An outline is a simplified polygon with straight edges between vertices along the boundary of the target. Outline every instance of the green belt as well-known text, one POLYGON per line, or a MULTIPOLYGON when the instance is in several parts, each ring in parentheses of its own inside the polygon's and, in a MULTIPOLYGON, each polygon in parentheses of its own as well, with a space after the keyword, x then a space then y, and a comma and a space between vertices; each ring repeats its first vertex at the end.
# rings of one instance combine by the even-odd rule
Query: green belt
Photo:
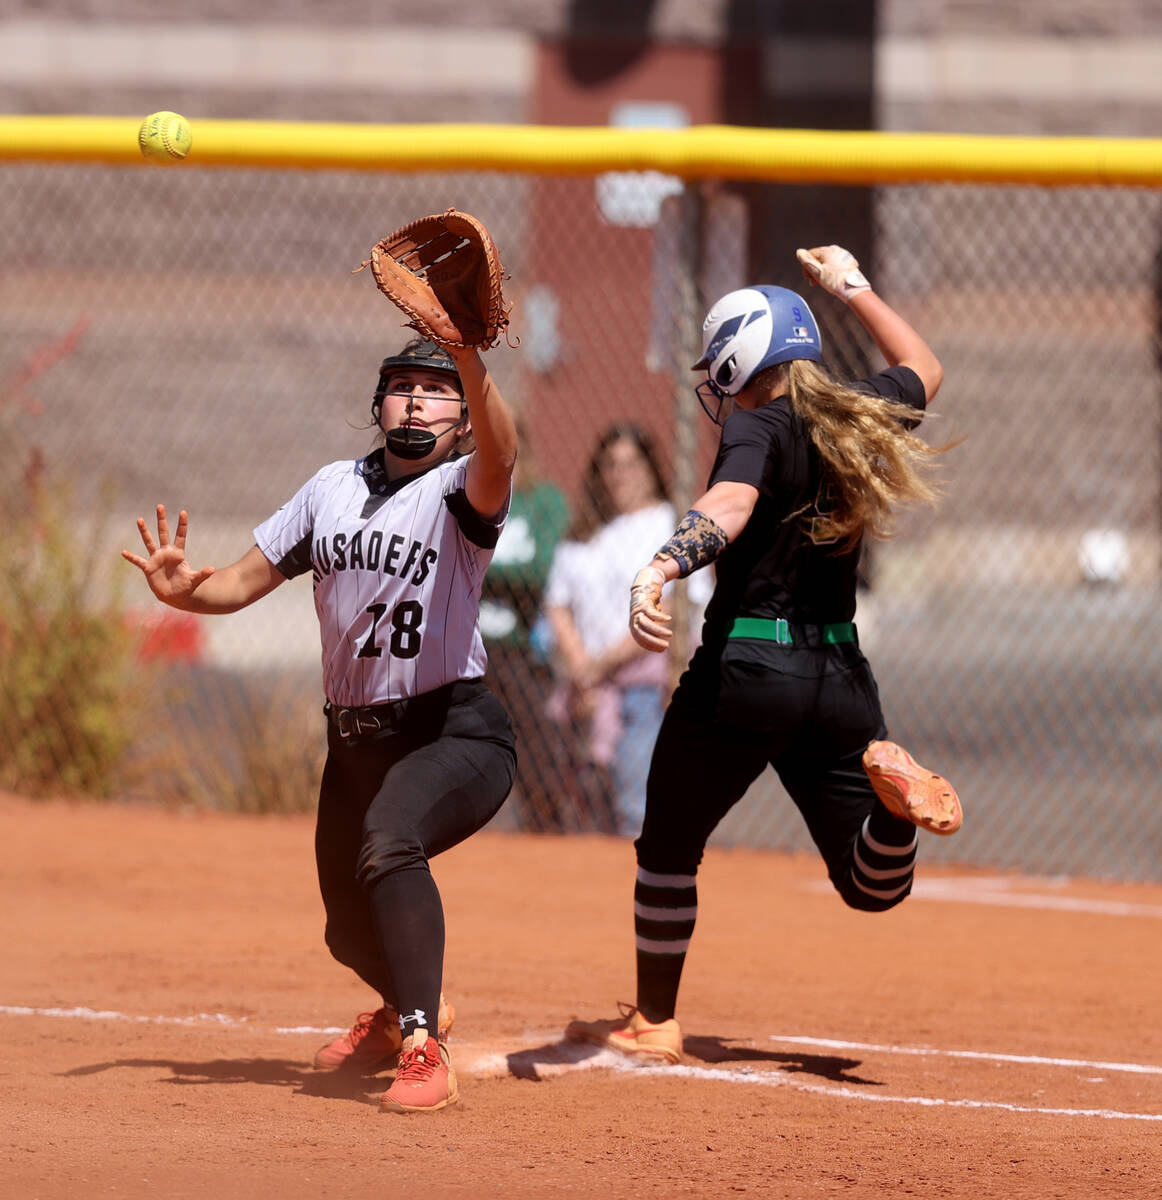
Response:
MULTIPOLYGON (((768 640, 783 645, 795 645, 794 631, 796 627, 785 619, 736 618, 727 631, 727 638, 768 640)), ((852 643, 856 641, 856 629, 852 621, 815 626, 820 644, 831 644, 852 643)))

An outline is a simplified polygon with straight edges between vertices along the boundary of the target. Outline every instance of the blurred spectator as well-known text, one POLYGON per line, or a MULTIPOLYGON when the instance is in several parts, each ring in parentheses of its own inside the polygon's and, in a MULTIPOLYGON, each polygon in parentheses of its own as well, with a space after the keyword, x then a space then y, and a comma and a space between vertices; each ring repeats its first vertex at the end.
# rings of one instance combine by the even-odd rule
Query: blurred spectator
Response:
POLYGON ((568 827, 569 800, 561 781, 568 768, 564 760, 559 729, 547 713, 553 682, 542 626, 538 627, 542 596, 555 548, 569 526, 569 505, 561 489, 541 476, 526 429, 516 420, 520 447, 514 478, 514 492, 509 514, 484 581, 480 609, 480 625, 489 658, 488 680, 508 710, 517 736, 518 767, 515 787, 509 801, 524 829, 555 832, 568 827))
POLYGON ((636 570, 672 534, 676 519, 651 438, 636 426, 620 423, 601 435, 584 476, 576 519, 554 557, 545 594, 545 610, 554 638, 558 685, 550 710, 563 727, 572 757, 573 802, 580 808, 584 827, 603 832, 634 836, 640 829, 650 755, 669 690, 669 657, 642 651, 627 630, 626 596, 636 570))

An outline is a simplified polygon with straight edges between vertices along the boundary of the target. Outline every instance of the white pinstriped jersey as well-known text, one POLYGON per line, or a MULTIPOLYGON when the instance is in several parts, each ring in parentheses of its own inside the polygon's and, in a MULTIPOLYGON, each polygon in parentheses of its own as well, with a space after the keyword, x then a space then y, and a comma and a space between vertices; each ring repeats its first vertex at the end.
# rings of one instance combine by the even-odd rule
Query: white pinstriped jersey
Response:
POLYGON ((478 622, 481 585, 508 508, 493 522, 484 521, 470 506, 463 491, 469 457, 456 457, 408 479, 388 482, 380 450, 361 460, 335 462, 323 468, 253 534, 260 550, 288 579, 311 570, 322 645, 323 684, 326 697, 337 706, 360 706, 384 703, 430 691, 449 682, 483 676, 487 662, 478 622))

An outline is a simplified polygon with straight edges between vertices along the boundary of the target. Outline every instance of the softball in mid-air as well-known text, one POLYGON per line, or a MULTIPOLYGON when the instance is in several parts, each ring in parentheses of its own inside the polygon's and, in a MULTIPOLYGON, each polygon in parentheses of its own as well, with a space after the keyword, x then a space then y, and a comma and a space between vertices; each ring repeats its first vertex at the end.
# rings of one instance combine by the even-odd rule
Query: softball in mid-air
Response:
POLYGON ((164 163, 183 160, 189 153, 192 143, 192 132, 188 121, 178 113, 163 111, 146 116, 138 131, 138 143, 142 154, 147 160, 164 163))

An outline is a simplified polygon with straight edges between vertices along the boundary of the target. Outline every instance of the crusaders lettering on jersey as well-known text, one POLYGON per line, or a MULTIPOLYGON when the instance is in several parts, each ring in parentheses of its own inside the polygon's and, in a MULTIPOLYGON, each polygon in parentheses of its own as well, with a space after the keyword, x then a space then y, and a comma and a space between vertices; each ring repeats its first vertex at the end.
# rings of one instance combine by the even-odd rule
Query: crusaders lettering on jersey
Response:
POLYGON ((455 680, 482 677, 488 664, 478 622, 480 588, 508 508, 488 522, 472 510, 464 492, 469 457, 447 460, 420 474, 393 482, 386 479, 381 451, 364 460, 332 462, 316 473, 282 508, 255 530, 256 545, 289 578, 310 572, 320 631, 324 691, 331 703, 341 707, 381 704, 431 691, 455 680))
POLYGON ((386 538, 381 530, 371 531, 364 542, 364 530, 358 530, 350 537, 343 532, 317 538, 312 547, 312 564, 315 581, 336 571, 352 570, 381 571, 387 575, 408 579, 415 585, 421 585, 438 560, 438 551, 415 539, 410 541, 396 533, 386 538))

